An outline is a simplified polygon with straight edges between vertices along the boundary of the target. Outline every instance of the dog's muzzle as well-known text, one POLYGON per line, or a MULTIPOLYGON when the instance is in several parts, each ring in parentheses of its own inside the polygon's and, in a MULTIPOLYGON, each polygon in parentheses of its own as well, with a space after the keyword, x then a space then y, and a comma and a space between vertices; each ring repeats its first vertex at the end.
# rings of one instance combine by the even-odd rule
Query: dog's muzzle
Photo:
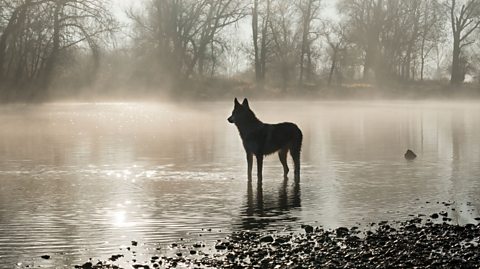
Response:
POLYGON ((234 123, 234 118, 235 117, 231 116, 227 119, 229 121, 227 122, 234 123))

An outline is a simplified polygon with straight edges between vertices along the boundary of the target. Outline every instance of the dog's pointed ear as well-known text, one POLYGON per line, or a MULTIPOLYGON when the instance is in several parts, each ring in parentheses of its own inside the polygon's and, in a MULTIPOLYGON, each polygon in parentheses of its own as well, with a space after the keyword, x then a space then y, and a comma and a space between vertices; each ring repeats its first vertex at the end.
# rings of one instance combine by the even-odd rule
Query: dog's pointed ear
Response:
POLYGON ((234 106, 236 107, 240 106, 240 104, 237 99, 236 97, 234 100, 234 106))
POLYGON ((249 107, 248 101, 247 98, 244 98, 243 102, 242 103, 243 106, 245 107, 249 107))

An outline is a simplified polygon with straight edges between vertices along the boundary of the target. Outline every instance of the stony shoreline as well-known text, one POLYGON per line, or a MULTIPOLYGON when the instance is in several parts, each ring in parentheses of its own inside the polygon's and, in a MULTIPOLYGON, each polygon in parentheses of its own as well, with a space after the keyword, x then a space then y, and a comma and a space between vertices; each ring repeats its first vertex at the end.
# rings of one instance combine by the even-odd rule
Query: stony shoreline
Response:
MULTIPOLYGON (((304 232, 292 233, 262 233, 246 231, 236 232, 227 238, 218 241, 213 245, 206 245, 202 243, 193 243, 189 245, 171 244, 172 256, 152 256, 148 263, 139 263, 134 260, 128 262, 130 267, 121 267, 116 264, 117 260, 125 259, 123 255, 113 255, 108 261, 87 262, 74 268, 480 268, 480 249, 478 245, 480 236, 480 224, 469 224, 462 226, 451 224, 449 218, 441 212, 428 216, 421 215, 402 222, 389 222, 371 223, 369 229, 339 227, 332 230, 309 226, 302 226, 304 232)), ((133 249, 138 242, 132 242, 133 249)))

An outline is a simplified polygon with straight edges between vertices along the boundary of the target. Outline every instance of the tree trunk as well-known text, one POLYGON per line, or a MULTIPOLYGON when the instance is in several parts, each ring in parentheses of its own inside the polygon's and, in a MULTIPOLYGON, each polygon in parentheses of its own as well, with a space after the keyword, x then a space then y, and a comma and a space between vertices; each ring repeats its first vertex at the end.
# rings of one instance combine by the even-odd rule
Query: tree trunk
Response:
POLYGON ((420 80, 423 81, 424 79, 424 74, 425 58, 426 58, 425 53, 425 36, 422 37, 421 52, 421 59, 420 76, 420 80))
POLYGON ((455 35, 454 38, 453 47, 453 51, 451 73, 451 81, 450 79, 451 84, 458 84, 463 82, 461 71, 460 60, 460 52, 461 54, 459 36, 455 35))
POLYGON ((307 51, 307 73, 305 75, 306 80, 309 81, 312 79, 312 74, 314 73, 313 69, 312 60, 312 52, 310 46, 307 51))
POLYGON ((252 11, 252 32, 253 36, 254 56, 255 74, 256 84, 260 83, 261 79, 261 68, 259 51, 258 42, 258 0, 254 0, 254 5, 252 11))
POLYGON ((18 30, 17 28, 23 23, 26 18, 27 9, 31 4, 32 0, 26 0, 25 3, 15 9, 10 18, 7 25, 2 34, 0 38, 0 81, 3 81, 4 76, 5 72, 5 58, 8 38, 18 30))
POLYGON ((13 12, 13 13, 9 20, 9 21, 0 38, 0 76, 1 80, 0 81, 3 81, 5 64, 5 57, 6 53, 7 41, 12 32, 16 22, 17 21, 18 9, 13 12))
POLYGON ((303 25, 302 42, 301 46, 300 65, 299 83, 300 85, 303 83, 304 69, 304 61, 305 55, 309 49, 309 44, 308 35, 310 31, 311 11, 312 0, 308 1, 307 9, 303 15, 303 25))
POLYGON ((378 0, 378 2, 374 2, 373 7, 373 25, 370 25, 366 33, 368 38, 366 50, 364 68, 363 72, 363 76, 364 80, 368 81, 372 81, 376 75, 377 63, 377 58, 379 51, 379 42, 381 30, 381 23, 383 0, 378 0))
POLYGON ((375 72, 374 71, 374 67, 376 50, 374 44, 373 46, 373 41, 369 41, 369 43, 366 51, 365 58, 363 74, 363 78, 365 81, 369 81, 373 79, 370 74, 375 72))
POLYGON ((46 98, 47 91, 50 86, 53 79, 54 71, 58 60, 60 49, 60 34, 61 29, 60 20, 60 15, 63 8, 63 1, 61 1, 56 3, 54 13, 53 35, 52 38, 52 49, 49 58, 47 59, 41 86, 34 95, 36 99, 42 99, 46 98))
POLYGON ((270 0, 267 0, 267 11, 265 17, 263 21, 262 30, 262 41, 260 49, 260 58, 261 56, 260 65, 260 71, 261 69, 260 78, 260 82, 262 87, 265 80, 265 76, 267 61, 267 31, 268 25, 270 22, 270 0))
POLYGON ((407 53, 407 55, 405 65, 405 69, 403 74, 402 75, 404 81, 408 81, 410 80, 411 64, 412 59, 411 55, 411 51, 410 46, 409 48, 406 53, 407 53))
POLYGON ((202 44, 199 49, 197 53, 198 53, 198 57, 196 63, 192 63, 194 64, 198 64, 198 75, 203 78, 205 66, 205 60, 206 46, 202 46, 204 45, 202 44))
POLYGON ((263 89, 263 84, 265 80, 266 73, 266 69, 267 49, 267 33, 268 25, 270 22, 270 0, 267 0, 267 5, 266 16, 262 27, 261 46, 261 52, 260 50, 261 60, 260 64, 261 66, 261 75, 260 80, 261 86, 263 89))
POLYGON ((331 48, 333 48, 333 53, 331 66, 328 79, 328 84, 330 87, 331 83, 335 69, 336 65, 337 52, 338 48, 337 46, 331 48))

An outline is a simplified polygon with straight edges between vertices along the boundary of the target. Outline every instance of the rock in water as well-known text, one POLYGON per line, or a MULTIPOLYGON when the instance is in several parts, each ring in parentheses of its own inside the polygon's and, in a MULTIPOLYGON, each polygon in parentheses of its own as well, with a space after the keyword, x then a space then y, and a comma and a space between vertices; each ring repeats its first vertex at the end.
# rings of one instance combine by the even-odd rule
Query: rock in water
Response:
POLYGON ((408 149, 406 153, 404 155, 405 159, 410 160, 412 160, 416 158, 417 156, 412 150, 408 149))

